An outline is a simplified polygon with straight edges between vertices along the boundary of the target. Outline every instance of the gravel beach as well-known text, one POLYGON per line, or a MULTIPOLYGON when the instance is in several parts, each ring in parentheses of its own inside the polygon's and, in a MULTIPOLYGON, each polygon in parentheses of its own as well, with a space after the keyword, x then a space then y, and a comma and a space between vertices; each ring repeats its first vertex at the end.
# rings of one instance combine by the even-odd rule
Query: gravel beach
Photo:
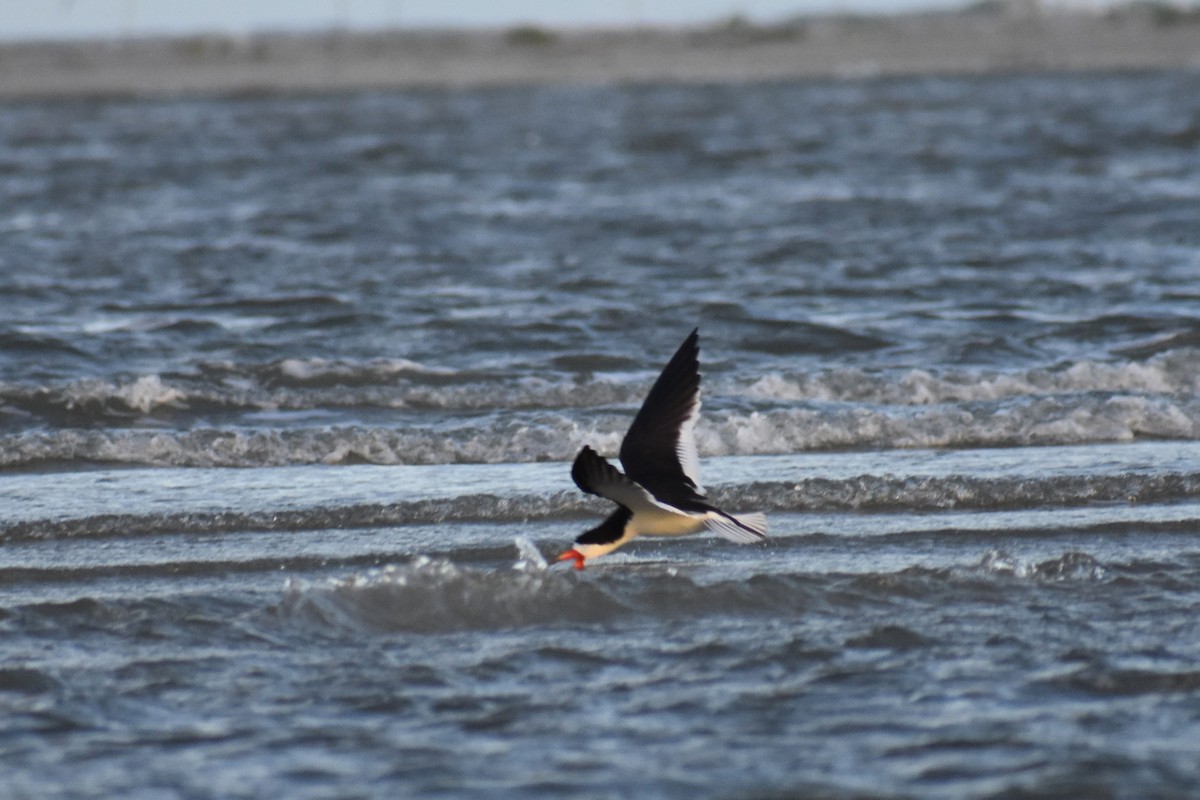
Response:
POLYGON ((503 30, 274 33, 90 41, 9 43, 0 46, 0 97, 11 99, 81 96, 147 96, 554 84, 599 85, 676 82, 725 82, 928 74, 966 75, 1038 71, 1200 69, 1200 14, 1145 4, 1107 13, 1047 12, 984 5, 963 11, 880 16, 803 17, 770 26, 735 18, 703 27, 674 29, 552 30, 529 26, 503 30))

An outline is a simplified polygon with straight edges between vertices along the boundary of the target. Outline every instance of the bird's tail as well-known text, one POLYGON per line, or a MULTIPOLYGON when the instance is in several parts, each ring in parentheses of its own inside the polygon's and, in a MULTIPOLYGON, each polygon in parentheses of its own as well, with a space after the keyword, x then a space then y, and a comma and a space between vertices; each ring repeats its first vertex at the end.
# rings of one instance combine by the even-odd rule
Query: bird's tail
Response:
POLYGON ((708 530, 731 541, 739 543, 751 543, 760 541, 766 538, 767 532, 767 519, 765 514, 759 512, 740 515, 733 515, 715 509, 710 515, 706 523, 708 530))

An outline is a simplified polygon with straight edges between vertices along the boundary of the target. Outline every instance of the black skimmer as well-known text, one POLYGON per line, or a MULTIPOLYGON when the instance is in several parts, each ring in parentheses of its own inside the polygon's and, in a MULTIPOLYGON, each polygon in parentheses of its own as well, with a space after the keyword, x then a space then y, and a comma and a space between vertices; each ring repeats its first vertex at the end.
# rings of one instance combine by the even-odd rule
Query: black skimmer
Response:
POLYGON ((599 525, 577 537, 574 547, 559 555, 558 561, 573 560, 575 569, 584 569, 585 560, 612 552, 639 535, 680 535, 706 530, 738 543, 758 542, 766 537, 767 523, 764 513, 732 515, 708 503, 699 482, 699 460, 693 432, 700 412, 700 390, 698 328, 687 337, 657 379, 623 439, 618 455, 624 474, 586 445, 575 460, 570 474, 580 490, 614 501, 619 507, 599 525))

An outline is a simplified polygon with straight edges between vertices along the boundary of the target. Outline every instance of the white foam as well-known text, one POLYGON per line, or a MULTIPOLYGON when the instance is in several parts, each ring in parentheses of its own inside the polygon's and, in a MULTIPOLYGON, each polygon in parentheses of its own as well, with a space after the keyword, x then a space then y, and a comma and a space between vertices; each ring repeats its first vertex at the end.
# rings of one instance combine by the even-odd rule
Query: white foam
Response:
POLYGON ((1012 397, 1097 392, 1117 392, 1163 394, 1200 393, 1200 350, 1182 349, 1157 356, 1144 362, 1134 361, 1123 362, 1081 361, 1061 369, 1040 368, 1016 372, 933 371, 916 369, 896 373, 874 372, 858 369, 839 369, 800 374, 786 373, 769 373, 752 382, 744 392, 751 398, 774 401, 812 401, 881 403, 901 405, 927 405, 955 402, 989 401, 1012 397))
POLYGON ((106 404, 111 400, 118 400, 130 409, 146 414, 162 407, 186 407, 186 396, 184 392, 164 384, 158 375, 146 375, 128 383, 113 383, 97 380, 84 380, 69 386, 64 393, 66 407, 70 409, 81 408, 90 403, 106 404))
POLYGON ((356 379, 369 378, 384 378, 406 374, 447 375, 455 374, 455 370, 443 367, 432 367, 404 358, 375 359, 364 362, 355 362, 317 358, 288 358, 278 362, 276 366, 279 374, 298 381, 314 381, 324 379, 351 378, 356 379))
POLYGON ((990 550, 982 557, 979 563, 968 570, 999 576, 1048 581, 1091 580, 1102 580, 1106 575, 1105 567, 1096 559, 1087 553, 1072 551, 1065 553, 1059 558, 1036 562, 1016 557, 1003 550, 990 550))
MULTIPOLYGON (((617 452, 627 421, 625 417, 598 416, 584 425, 572 414, 548 412, 467 420, 458 427, 304 427, 212 430, 71 429, 0 436, 0 466, 11 468, 46 462, 105 462, 148 465, 257 467, 297 464, 424 464, 568 461, 586 444, 609 456, 617 452)), ((712 413, 697 426, 696 437, 701 456, 784 454, 817 450, 1020 446, 1130 441, 1141 438, 1192 440, 1200 438, 1200 398, 1181 395, 1091 394, 1013 398, 989 403, 888 406, 841 404, 779 408, 745 413, 726 411, 712 413)), ((149 381, 130 390, 126 402, 146 411, 176 402, 180 396, 149 381)))
POLYGON ((548 563, 539 550, 528 537, 518 536, 513 540, 518 552, 518 560, 514 565, 514 569, 525 570, 544 570, 548 568, 548 563))
POLYGON ((1194 439, 1200 436, 1200 401, 1189 396, 1091 395, 1032 397, 969 406, 950 404, 916 407, 849 405, 778 409, 747 414, 714 415, 696 431, 700 449, 704 455, 775 454, 825 449, 893 448, 924 448, 1074 444, 1107 441, 1128 441, 1144 436, 1173 439, 1194 439))
POLYGON ((531 570, 484 570, 459 565, 447 559, 418 556, 406 564, 323 582, 293 582, 286 587, 281 606, 283 616, 293 620, 359 630, 431 632, 512 627, 571 619, 585 619, 608 615, 617 611, 616 603, 592 596, 581 596, 565 571, 531 570))

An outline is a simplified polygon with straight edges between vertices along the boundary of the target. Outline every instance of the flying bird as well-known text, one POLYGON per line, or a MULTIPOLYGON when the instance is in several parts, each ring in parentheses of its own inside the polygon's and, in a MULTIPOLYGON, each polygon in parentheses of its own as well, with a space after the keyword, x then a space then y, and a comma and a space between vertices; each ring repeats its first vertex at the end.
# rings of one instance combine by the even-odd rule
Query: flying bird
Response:
POLYGON ((618 455, 624 474, 586 445, 576 457, 570 474, 580 490, 613 501, 619 507, 599 525, 578 536, 573 547, 558 556, 558 561, 573 560, 576 570, 584 570, 585 560, 608 554, 640 535, 676 536, 706 530, 740 544, 765 540, 767 525, 764 513, 732 515, 709 503, 699 482, 699 460, 693 432, 700 412, 699 338, 697 328, 687 337, 656 380, 623 440, 618 455))

